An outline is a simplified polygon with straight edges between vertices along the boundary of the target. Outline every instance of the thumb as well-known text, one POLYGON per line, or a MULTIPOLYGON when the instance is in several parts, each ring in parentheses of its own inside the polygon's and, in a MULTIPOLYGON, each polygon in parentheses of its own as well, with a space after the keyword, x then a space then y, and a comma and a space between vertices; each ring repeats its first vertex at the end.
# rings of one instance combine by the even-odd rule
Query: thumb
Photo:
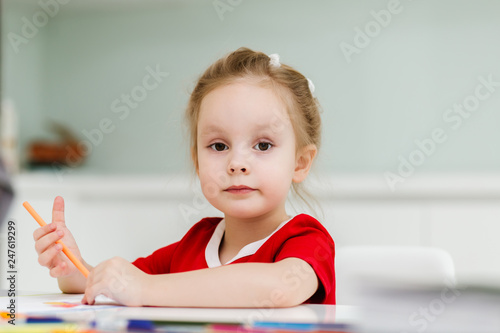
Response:
POLYGON ((53 208, 52 213, 52 223, 56 222, 61 223, 65 223, 64 212, 64 200, 61 196, 57 196, 54 200, 53 208))

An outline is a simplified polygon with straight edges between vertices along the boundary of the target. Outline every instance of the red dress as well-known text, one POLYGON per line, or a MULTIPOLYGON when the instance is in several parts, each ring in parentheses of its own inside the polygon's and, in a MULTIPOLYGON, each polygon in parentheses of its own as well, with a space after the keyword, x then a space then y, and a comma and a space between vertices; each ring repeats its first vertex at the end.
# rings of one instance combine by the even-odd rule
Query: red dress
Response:
MULTIPOLYGON (((309 263, 316 273, 319 283, 318 289, 312 297, 304 303, 329 304, 335 304, 335 282, 334 259, 335 253, 334 242, 326 229, 314 218, 305 214, 300 214, 281 225, 275 232, 265 239, 248 245, 228 264, 253 262, 268 263, 276 262, 289 257, 299 258, 309 263)), ((133 263, 136 267, 149 274, 159 274, 176 273, 218 266, 218 248, 224 229, 223 218, 204 218, 193 226, 180 241, 159 249, 147 257, 137 259, 133 263)), ((284 276, 284 282, 293 283, 299 278, 300 274, 290 276, 284 276)))

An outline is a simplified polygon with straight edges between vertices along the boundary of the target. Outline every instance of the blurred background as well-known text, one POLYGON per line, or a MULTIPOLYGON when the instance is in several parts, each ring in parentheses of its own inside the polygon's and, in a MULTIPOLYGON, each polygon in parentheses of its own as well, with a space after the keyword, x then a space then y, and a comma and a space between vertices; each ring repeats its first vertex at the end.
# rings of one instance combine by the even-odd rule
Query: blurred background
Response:
POLYGON ((182 113, 198 75, 216 59, 241 46, 280 55, 282 62, 293 66, 314 82, 316 96, 322 105, 323 143, 309 186, 322 207, 314 212, 330 231, 338 247, 353 245, 386 245, 439 247, 452 254, 458 278, 484 277, 493 278, 500 275, 496 254, 500 252, 496 236, 500 231, 500 43, 499 1, 442 1, 254 0, 143 0, 1 0, 1 76, 2 98, 1 131, 2 155, 17 194, 7 219, 17 221, 20 274, 19 287, 30 290, 57 290, 56 284, 37 263, 31 234, 37 225, 19 204, 27 199, 48 222, 55 194, 66 198, 68 223, 89 263, 94 264, 117 254, 132 260, 178 239, 201 217, 217 213, 204 200, 192 174, 182 113))

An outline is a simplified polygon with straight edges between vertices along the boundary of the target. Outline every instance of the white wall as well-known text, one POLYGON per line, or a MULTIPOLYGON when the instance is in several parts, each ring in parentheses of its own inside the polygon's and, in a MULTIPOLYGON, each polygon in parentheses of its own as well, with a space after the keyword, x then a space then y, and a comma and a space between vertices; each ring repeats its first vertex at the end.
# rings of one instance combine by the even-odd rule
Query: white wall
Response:
MULTIPOLYGON (((105 118, 111 119, 115 128, 94 146, 82 170, 91 173, 181 173, 189 163, 185 138, 182 133, 182 113, 195 80, 208 65, 224 54, 241 46, 246 46, 269 53, 280 53, 282 62, 295 67, 315 82, 317 96, 323 107, 324 139, 318 162, 319 169, 329 173, 373 173, 396 172, 400 162, 399 157, 408 158, 417 147, 415 142, 429 138, 434 128, 442 128, 448 138, 417 169, 417 173, 452 172, 494 172, 500 170, 500 139, 497 125, 500 121, 500 90, 496 87, 458 127, 456 120, 444 119, 447 110, 474 94, 480 78, 492 76, 494 82, 500 82, 500 44, 496 42, 500 31, 500 2, 455 0, 426 1, 392 0, 361 1, 299 0, 261 0, 243 1, 219 18, 212 1, 119 1, 71 1, 60 9, 16 55, 4 38, 4 96, 14 99, 22 116, 21 140, 23 153, 28 140, 39 138, 54 138, 47 126, 51 120, 64 123, 83 139, 105 118), (112 111, 111 103, 141 84, 147 68, 157 66, 170 75, 123 119, 112 111), (392 3, 400 3, 383 28, 374 17, 387 12, 392 3), (371 39, 363 41, 359 31, 371 28, 375 31, 371 39), (358 49, 347 58, 343 51, 347 44, 358 49)), ((22 16, 32 20, 33 13, 42 11, 37 0, 4 0, 4 37, 9 33, 21 33, 22 16), (31 3, 29 10, 24 10, 19 3, 31 3)))

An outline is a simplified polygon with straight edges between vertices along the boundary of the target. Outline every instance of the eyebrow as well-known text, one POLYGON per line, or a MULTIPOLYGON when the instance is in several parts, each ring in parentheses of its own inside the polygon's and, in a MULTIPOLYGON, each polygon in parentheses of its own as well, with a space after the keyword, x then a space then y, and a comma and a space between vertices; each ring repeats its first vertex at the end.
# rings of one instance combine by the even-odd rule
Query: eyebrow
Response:
POLYGON ((223 131, 223 129, 216 125, 213 125, 213 124, 203 128, 199 131, 199 135, 203 135, 202 136, 211 134, 216 133, 222 133, 223 131))
MULTIPOLYGON (((212 134, 217 133, 223 133, 225 132, 223 128, 215 124, 211 124, 206 127, 202 128, 199 132, 199 135, 203 136, 212 134)), ((257 132, 267 130, 272 130, 272 125, 270 124, 257 124, 253 130, 257 132)))

